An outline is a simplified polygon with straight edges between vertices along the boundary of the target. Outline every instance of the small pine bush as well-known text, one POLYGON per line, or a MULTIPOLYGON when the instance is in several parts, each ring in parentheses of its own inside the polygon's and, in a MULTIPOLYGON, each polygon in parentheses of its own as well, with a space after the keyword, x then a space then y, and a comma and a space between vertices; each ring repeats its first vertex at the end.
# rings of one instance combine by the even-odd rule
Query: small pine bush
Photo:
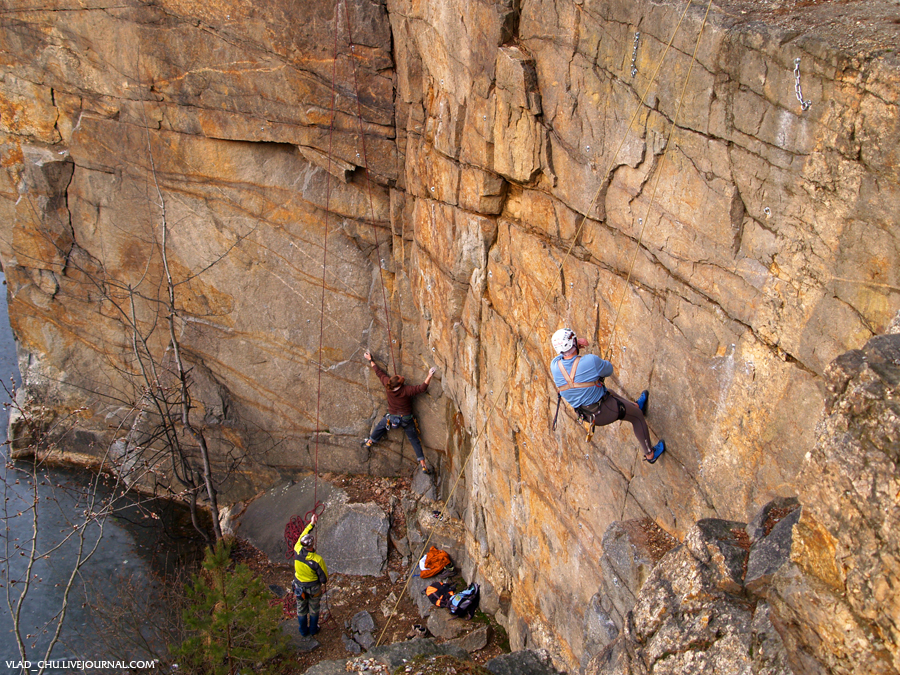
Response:
POLYGON ((189 636, 172 651, 182 670, 200 675, 235 675, 245 669, 249 672, 256 672, 255 664, 267 662, 287 652, 287 637, 280 631, 281 608, 269 606, 269 594, 260 578, 255 576, 244 563, 231 567, 231 546, 220 540, 214 549, 207 549, 201 571, 196 574, 187 589, 187 606, 184 612, 185 627, 189 636))

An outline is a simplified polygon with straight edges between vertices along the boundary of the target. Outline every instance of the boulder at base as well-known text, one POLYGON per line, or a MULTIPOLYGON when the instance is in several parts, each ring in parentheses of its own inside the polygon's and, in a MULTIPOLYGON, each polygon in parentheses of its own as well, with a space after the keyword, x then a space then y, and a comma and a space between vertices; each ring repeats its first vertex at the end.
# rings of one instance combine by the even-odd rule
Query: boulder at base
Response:
POLYGON ((348 503, 347 493, 320 479, 317 484, 312 475, 298 482, 271 489, 250 503, 237 523, 236 532, 266 554, 273 563, 284 564, 289 560, 289 548, 284 538, 285 527, 293 516, 304 517, 313 509, 316 495, 325 506, 314 532, 317 542, 317 551, 325 560, 330 573, 378 576, 383 573, 387 561, 389 521, 383 510, 375 503, 348 503))

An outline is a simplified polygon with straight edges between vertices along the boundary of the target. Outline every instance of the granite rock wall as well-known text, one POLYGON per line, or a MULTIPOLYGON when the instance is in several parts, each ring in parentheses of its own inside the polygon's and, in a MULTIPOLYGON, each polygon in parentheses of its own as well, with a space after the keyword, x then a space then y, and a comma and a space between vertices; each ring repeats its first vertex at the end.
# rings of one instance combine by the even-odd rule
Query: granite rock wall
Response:
POLYGON ((900 672, 897 626, 898 493, 898 387, 900 383, 900 333, 876 336, 863 347, 840 356, 826 370, 827 412, 818 429, 816 444, 798 480, 798 499, 774 499, 748 524, 712 519, 700 520, 688 533, 683 542, 660 559, 654 559, 634 522, 614 523, 605 535, 603 593, 594 609, 595 655, 583 671, 591 675, 738 672, 792 675, 875 673, 887 675, 900 672))
MULTIPOLYGON (((0 249, 27 396, 61 413, 86 407, 81 430, 67 441, 70 453, 97 458, 119 448, 141 398, 132 324, 160 363, 166 362, 163 245, 176 283, 177 331, 192 372, 195 412, 213 443, 225 501, 240 499, 306 469, 394 474, 412 469, 410 446, 399 436, 368 451, 357 444, 384 409, 382 389, 360 356, 365 349, 415 382, 434 362, 440 373, 417 405, 427 457, 442 470, 444 495, 464 518, 476 572, 511 603, 505 618, 513 646, 546 647, 562 665, 583 663, 592 600, 601 584, 601 540, 611 522, 648 518, 680 538, 701 518, 744 519, 772 498, 794 496, 822 414, 826 364, 883 331, 898 310, 898 61, 889 49, 848 48, 823 31, 790 25, 792 6, 761 14, 750 0, 717 3, 706 19, 701 5, 623 0, 366 0, 252 4, 165 0, 90 7, 60 1, 44 9, 11 2, 0 23, 0 249), (554 393, 547 372, 549 333, 568 324, 615 363, 614 389, 632 397, 650 388, 650 428, 670 449, 655 466, 643 464, 629 429, 618 425, 600 430, 589 445, 566 407, 553 431, 554 393), (799 57, 806 109, 798 102, 795 59, 799 57)), ((890 44, 898 25, 885 23, 878 32, 890 44)))

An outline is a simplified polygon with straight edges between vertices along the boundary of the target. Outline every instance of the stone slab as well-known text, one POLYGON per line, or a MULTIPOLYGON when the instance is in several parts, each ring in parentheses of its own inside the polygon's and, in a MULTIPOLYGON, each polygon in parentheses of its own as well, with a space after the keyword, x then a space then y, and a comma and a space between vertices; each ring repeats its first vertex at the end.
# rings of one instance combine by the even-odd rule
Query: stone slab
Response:
POLYGON ((375 628, 375 624, 370 613, 366 611, 360 611, 351 618, 350 625, 351 630, 357 633, 366 632, 372 632, 375 628))
POLYGON ((489 661, 485 664, 485 668, 496 675, 560 675, 551 663, 549 657, 545 651, 522 650, 508 654, 504 654, 489 661))
POLYGON ((429 638, 417 639, 372 649, 368 654, 392 670, 416 658, 442 654, 450 655, 464 660, 468 659, 468 654, 460 648, 448 643, 440 644, 429 638))
POLYGON ((271 488, 248 504, 243 514, 237 519, 235 529, 236 533, 264 552, 273 563, 284 564, 288 561, 287 548, 284 538, 285 527, 293 516, 303 516, 314 508, 314 495, 318 495, 319 500, 324 501, 332 495, 334 488, 329 483, 319 480, 317 484, 314 476, 307 476, 296 482, 287 483, 271 488))
POLYGON ((352 654, 357 655, 362 653, 362 646, 351 637, 345 633, 341 633, 341 638, 345 648, 352 654))
POLYGON ((293 515, 304 516, 313 509, 315 496, 325 505, 315 530, 317 551, 325 560, 330 574, 335 573, 376 576, 383 573, 387 558, 389 519, 382 509, 375 503, 349 503, 345 492, 320 479, 316 482, 311 475, 297 483, 284 485, 270 490, 250 503, 238 522, 237 532, 264 552, 273 563, 283 564, 288 561, 287 546, 284 540, 284 529, 293 515))
POLYGON ((749 538, 746 534, 746 523, 716 519, 701 519, 689 531, 685 538, 685 546, 697 560, 709 566, 711 572, 709 578, 724 590, 733 593, 740 593, 743 587, 744 572, 749 550, 749 538))
POLYGON ((416 605, 420 615, 423 618, 428 616, 437 609, 433 603, 425 596, 424 591, 431 582, 429 579, 422 579, 417 574, 410 579, 407 589, 410 598, 416 605))
POLYGON ((799 505, 799 501, 794 497, 788 498, 778 498, 771 501, 766 504, 747 525, 746 530, 751 540, 754 544, 766 536, 766 523, 773 509, 779 509, 792 508, 799 505))
POLYGON ((282 622, 280 625, 281 632, 288 637, 290 646, 296 651, 304 653, 312 651, 319 647, 320 643, 313 637, 304 637, 299 634, 299 629, 297 619, 290 619, 282 622))
POLYGON ((486 647, 491 637, 492 633, 490 625, 482 625, 458 638, 451 640, 450 643, 463 649, 470 654, 473 652, 478 651, 486 647))
POLYGON ((752 592, 762 591, 770 583, 772 576, 779 568, 790 560, 790 553, 793 537, 793 528, 800 518, 802 509, 797 508, 776 524, 769 534, 752 546, 747 564, 747 571, 745 577, 745 586, 752 592))
POLYGON ((438 638, 447 639, 454 639, 458 637, 466 630, 467 626, 464 621, 451 615, 447 609, 443 608, 437 608, 428 617, 426 625, 431 634, 438 638))
POLYGON ((417 468, 413 473, 410 487, 413 492, 430 500, 434 500, 437 496, 434 478, 433 475, 426 474, 417 468))

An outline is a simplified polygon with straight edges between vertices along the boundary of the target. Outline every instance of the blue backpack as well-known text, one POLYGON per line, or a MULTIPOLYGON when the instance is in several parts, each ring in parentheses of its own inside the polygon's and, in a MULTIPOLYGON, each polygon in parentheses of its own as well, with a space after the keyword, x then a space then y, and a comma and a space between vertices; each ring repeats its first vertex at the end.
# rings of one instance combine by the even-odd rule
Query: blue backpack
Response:
POLYGON ((449 610, 452 615, 466 617, 470 619, 474 616, 475 612, 478 608, 480 597, 480 590, 478 583, 473 583, 463 590, 450 597, 449 610))

